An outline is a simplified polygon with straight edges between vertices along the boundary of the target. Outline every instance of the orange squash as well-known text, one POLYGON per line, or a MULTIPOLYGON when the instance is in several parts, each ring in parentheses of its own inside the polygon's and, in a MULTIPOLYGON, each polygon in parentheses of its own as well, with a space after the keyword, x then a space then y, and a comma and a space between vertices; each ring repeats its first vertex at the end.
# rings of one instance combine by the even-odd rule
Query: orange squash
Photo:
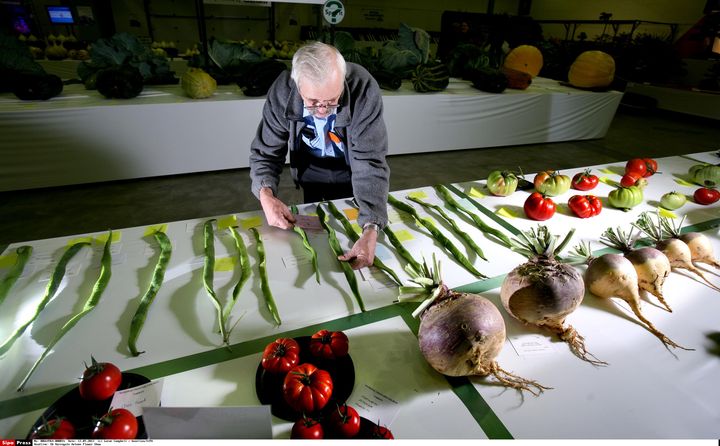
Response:
POLYGON ((541 71, 543 64, 543 56, 541 52, 537 47, 530 45, 520 45, 510 51, 506 57, 503 65, 504 67, 524 72, 529 74, 533 77, 537 76, 541 71))
POLYGON ((607 87, 612 83, 615 73, 615 62, 612 56, 602 51, 593 50, 581 53, 575 60, 571 66, 568 75, 568 80, 571 85, 580 88, 596 88, 607 87))

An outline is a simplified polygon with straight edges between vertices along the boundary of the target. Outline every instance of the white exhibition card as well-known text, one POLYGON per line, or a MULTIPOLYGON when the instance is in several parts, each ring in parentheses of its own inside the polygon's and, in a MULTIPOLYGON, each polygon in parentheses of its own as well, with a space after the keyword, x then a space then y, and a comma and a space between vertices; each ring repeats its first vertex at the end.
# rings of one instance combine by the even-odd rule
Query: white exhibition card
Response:
POLYGON ((507 337, 516 352, 519 356, 524 356, 546 354, 555 352, 552 342, 548 336, 544 336, 537 334, 525 334, 509 337, 507 337))
POLYGON ((148 437, 153 440, 160 439, 272 439, 272 427, 270 406, 253 406, 249 407, 160 407, 146 408, 143 417, 148 437))
POLYGON ((348 402, 348 405, 356 409, 359 415, 374 423, 380 423, 381 426, 391 426, 400 408, 400 403, 391 396, 391 392, 386 389, 375 386, 371 386, 366 383, 355 388, 351 398, 348 402))
POLYGON ((162 392, 163 380, 156 380, 145 384, 127 389, 116 391, 110 405, 114 409, 119 408, 123 408, 128 410, 136 416, 143 416, 144 408, 151 407, 156 407, 160 405, 160 400, 162 392))

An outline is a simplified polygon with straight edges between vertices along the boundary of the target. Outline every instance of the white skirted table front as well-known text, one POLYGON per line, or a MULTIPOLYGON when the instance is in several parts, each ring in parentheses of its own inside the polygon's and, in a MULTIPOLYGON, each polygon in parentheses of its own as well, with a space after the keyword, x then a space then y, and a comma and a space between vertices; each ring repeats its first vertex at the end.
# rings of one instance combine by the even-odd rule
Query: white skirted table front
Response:
MULTIPOLYGON (((221 86, 212 98, 195 101, 184 96, 179 86, 146 87, 139 97, 128 100, 109 100, 76 84, 67 86, 61 95, 48 101, 20 101, 10 94, 0 94, 0 171, 0 191, 27 189, 248 167, 249 147, 260 120, 264 99, 244 97, 237 86, 221 86)), ((398 91, 383 93, 386 124, 389 132, 389 155, 601 138, 606 134, 622 96, 620 92, 588 92, 567 87, 548 79, 536 78, 527 90, 507 90, 501 94, 484 93, 473 88, 469 82, 453 79, 447 90, 439 93, 417 94, 406 81, 398 91)))

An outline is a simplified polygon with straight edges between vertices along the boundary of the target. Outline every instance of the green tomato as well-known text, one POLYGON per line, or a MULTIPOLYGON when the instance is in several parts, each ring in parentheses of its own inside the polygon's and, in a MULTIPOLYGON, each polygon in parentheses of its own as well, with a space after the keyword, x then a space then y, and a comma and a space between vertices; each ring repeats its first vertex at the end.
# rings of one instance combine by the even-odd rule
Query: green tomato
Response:
POLYGON ((537 174, 534 179, 534 184, 536 191, 537 191, 544 195, 552 197, 564 194, 566 192, 570 189, 571 183, 571 179, 569 176, 560 174, 558 171, 543 171, 537 174))
POLYGON ((710 187, 720 185, 720 166, 708 164, 700 164, 692 166, 689 170, 689 173, 696 184, 703 186, 708 186, 710 187))
POLYGON ((501 171, 497 170, 490 173, 487 179, 487 188, 494 196, 508 196, 516 191, 518 184, 518 178, 514 173, 507 171, 501 171))
POLYGON ((661 198, 660 204, 664 208, 670 210, 675 210, 683 206, 686 202, 687 198, 684 194, 677 192, 673 191, 665 194, 661 198))
POLYGON ((636 186, 631 186, 629 187, 620 187, 615 189, 608 194, 609 202, 613 207, 624 210, 628 210, 640 204, 643 200, 643 190, 636 186))

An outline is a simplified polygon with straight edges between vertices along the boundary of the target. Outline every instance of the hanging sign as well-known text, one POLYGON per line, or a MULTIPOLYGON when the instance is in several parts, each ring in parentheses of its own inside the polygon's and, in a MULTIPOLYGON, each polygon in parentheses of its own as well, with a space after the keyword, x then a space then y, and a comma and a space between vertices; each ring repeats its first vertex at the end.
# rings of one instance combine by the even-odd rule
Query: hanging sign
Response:
POLYGON ((343 4, 338 0, 327 0, 323 5, 322 10, 324 19, 333 26, 339 23, 343 20, 345 13, 345 8, 343 4))

